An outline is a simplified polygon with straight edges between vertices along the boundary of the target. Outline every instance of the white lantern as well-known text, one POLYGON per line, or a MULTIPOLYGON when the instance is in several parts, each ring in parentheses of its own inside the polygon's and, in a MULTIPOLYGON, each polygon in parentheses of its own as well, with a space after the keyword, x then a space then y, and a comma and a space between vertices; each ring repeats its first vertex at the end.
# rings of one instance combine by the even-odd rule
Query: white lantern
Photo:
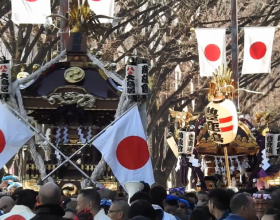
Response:
POLYGON ((144 63, 142 63, 137 65, 137 94, 140 95, 147 95, 148 93, 148 65, 144 63))
POLYGON ((4 63, 6 64, 0 64, 0 94, 2 94, 6 95, 11 94, 12 85, 11 72, 10 64, 8 63, 4 63))
POLYGON ((193 132, 179 131, 178 138, 178 153, 181 154, 191 154, 193 153, 195 138, 195 132, 193 132))
POLYGON ((279 134, 275 134, 267 133, 265 139, 265 146, 266 156, 270 156, 277 155, 279 154, 280 140, 280 136, 279 134))
POLYGON ((205 112, 209 135, 213 138, 214 142, 220 144, 227 144, 232 142, 235 138, 237 134, 238 126, 238 118, 236 108, 233 102, 227 99, 218 99, 209 103, 206 108, 206 112, 205 112))
POLYGON ((133 57, 130 57, 126 66, 125 86, 125 90, 126 94, 131 95, 137 95, 137 59, 133 57))

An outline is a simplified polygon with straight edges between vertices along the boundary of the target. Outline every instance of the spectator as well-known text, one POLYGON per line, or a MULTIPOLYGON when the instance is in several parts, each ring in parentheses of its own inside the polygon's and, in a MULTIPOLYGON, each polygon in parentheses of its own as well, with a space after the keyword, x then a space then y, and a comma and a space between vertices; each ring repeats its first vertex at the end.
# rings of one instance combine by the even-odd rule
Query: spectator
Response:
POLYGON ((179 197, 171 195, 167 195, 167 197, 165 201, 164 208, 165 212, 166 212, 172 215, 178 220, 180 220, 178 216, 176 216, 176 213, 178 209, 179 197))
POLYGON ((152 206, 151 204, 144 200, 140 200, 136 202, 135 202, 131 205, 129 210, 128 213, 128 218, 132 218, 138 216, 142 216, 150 219, 151 220, 156 220, 156 215, 155 211, 152 206))
POLYGON ((162 214, 164 219, 176 220, 176 219, 173 215, 169 214, 168 213, 164 211, 164 203, 167 196, 167 192, 165 188, 162 186, 155 186, 151 188, 150 194, 152 201, 153 208, 156 210, 157 217, 161 219, 160 217, 162 214))
POLYGON ((141 216, 137 216, 130 219, 131 220, 150 220, 148 218, 141 216))
POLYGON ((75 209, 76 210, 77 203, 76 199, 72 198, 68 200, 63 204, 65 208, 64 207, 65 214, 63 218, 66 219, 74 219, 74 216, 76 213, 75 209))
POLYGON ((277 209, 271 209, 267 211, 264 215, 261 220, 280 220, 280 211, 277 209))
POLYGON ((210 213, 218 220, 222 220, 226 218, 229 214, 229 209, 230 199, 226 191, 222 189, 214 189, 210 191, 209 196, 208 194, 209 200, 208 205, 210 213))
POLYGON ((249 196, 245 194, 241 193, 239 193, 234 196, 230 202, 230 208, 232 213, 225 219, 228 220, 252 220, 256 219, 256 212, 253 199, 249 196))
POLYGON ((13 197, 7 196, 3 196, 0 200, 0 210, 2 210, 4 214, 5 214, 11 211, 11 210, 14 206, 15 205, 15 201, 11 198, 13 197))
POLYGON ((9 185, 7 188, 7 191, 13 194, 17 189, 17 191, 19 190, 23 190, 22 184, 18 182, 8 181, 9 185))
POLYGON ((253 201, 254 201, 257 214, 258 218, 261 219, 265 212, 272 208, 273 208, 273 201, 269 192, 265 191, 260 191, 254 194, 253 195, 253 201))
POLYGON ((208 204, 208 199, 209 201, 208 195, 209 194, 203 191, 199 191, 201 192, 197 192, 196 195, 198 200, 197 205, 198 206, 203 206, 208 204))
POLYGON ((104 199, 114 201, 115 199, 116 193, 111 190, 107 189, 108 188, 105 188, 98 190, 98 192, 100 196, 101 199, 104 199))
POLYGON ((40 205, 35 208, 37 214, 30 220, 62 220, 65 213, 62 207, 62 200, 61 193, 59 188, 55 183, 51 183, 49 182, 42 186, 39 191, 39 195, 37 197, 37 203, 40 205))
POLYGON ((0 220, 8 219, 10 217, 12 218, 16 216, 19 217, 20 215, 21 219, 25 219, 28 220, 34 217, 35 215, 33 211, 36 205, 36 198, 38 194, 38 193, 33 190, 26 189, 28 190, 22 190, 17 192, 13 194, 13 196, 16 201, 16 205, 12 208, 10 212, 0 217, 0 220))
POLYGON ((140 181, 144 186, 143 190, 140 192, 144 192, 148 194, 150 193, 150 185, 147 183, 143 181, 140 181))
POLYGON ((101 200, 100 204, 101 210, 102 208, 107 216, 108 212, 108 211, 111 205, 112 205, 112 201, 110 200, 108 200, 104 198, 104 199, 101 200))
POLYGON ((78 219, 80 214, 81 215, 84 213, 91 213, 93 217, 94 220, 110 220, 110 219, 105 213, 103 209, 101 209, 100 204, 100 196, 98 192, 96 190, 92 189, 84 189, 80 191, 77 200, 77 211, 80 213, 77 213, 77 215, 78 219))
POLYGON ((273 208, 279 209, 280 211, 280 189, 274 189, 271 193, 272 202, 273 204, 273 208))
POLYGON ((186 200, 189 202, 190 206, 190 210, 194 210, 196 206, 197 202, 198 204, 198 199, 195 193, 189 192, 190 193, 186 193, 185 196, 186 200))
POLYGON ((65 210, 64 208, 65 216, 64 214, 63 219, 67 220, 74 219, 74 216, 76 212, 72 209, 66 208, 65 210))
POLYGON ((205 212, 201 210, 197 209, 193 211, 192 210, 191 216, 190 214, 189 220, 209 220, 209 218, 205 212))
POLYGON ((204 206, 197 206, 195 210, 200 210, 204 212, 208 217, 209 220, 216 220, 216 218, 211 214, 208 206, 206 205, 204 206))
POLYGON ((113 202, 113 203, 109 209, 108 211, 108 215, 111 220, 126 220, 128 217, 129 204, 124 201, 115 201, 117 202, 113 202))
POLYGON ((179 214, 183 216, 183 219, 188 219, 190 214, 189 208, 190 208, 189 202, 186 200, 181 198, 183 198, 182 196, 179 201, 178 212, 181 213, 179 214))
POLYGON ((130 199, 130 204, 131 204, 139 200, 145 200, 149 202, 151 205, 152 203, 152 201, 150 195, 146 193, 141 191, 142 192, 136 192, 130 199))

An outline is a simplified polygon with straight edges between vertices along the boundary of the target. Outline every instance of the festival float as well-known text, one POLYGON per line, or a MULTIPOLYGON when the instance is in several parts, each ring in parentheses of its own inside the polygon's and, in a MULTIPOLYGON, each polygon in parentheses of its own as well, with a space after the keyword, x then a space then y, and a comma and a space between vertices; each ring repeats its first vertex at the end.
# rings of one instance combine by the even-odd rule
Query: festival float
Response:
POLYGON ((71 31, 67 48, 43 66, 34 65, 32 74, 25 72, 23 68, 18 72, 10 65, 9 61, 3 60, 0 68, 8 68, 5 76, 2 72, 1 79, 7 75, 8 84, 6 90, 2 79, 1 89, 1 95, 7 106, 14 114, 27 123, 36 134, 35 139, 31 139, 24 147, 21 155, 23 159, 21 164, 22 172, 20 176, 24 188, 37 190, 44 181, 55 181, 62 190, 63 196, 72 196, 77 194, 79 189, 89 186, 105 187, 114 191, 118 191, 118 183, 112 172, 111 168, 106 164, 100 153, 92 144, 97 135, 117 117, 121 116, 135 102, 144 103, 148 92, 148 66, 146 60, 135 56, 129 58, 126 68, 126 76, 125 80, 115 72, 117 65, 103 60, 102 52, 95 49, 88 50, 87 41, 87 32, 92 31, 91 36, 102 27, 97 19, 109 17, 94 14, 90 9, 87 1, 80 6, 76 0, 70 4, 69 19, 60 15, 52 15, 48 17, 59 17, 69 23, 71 31), (123 82, 126 82, 125 91, 122 90, 123 82), (90 22, 95 25, 90 26, 90 22))
POLYGON ((176 112, 170 109, 170 115, 178 120, 179 126, 174 135, 167 140, 170 146, 178 157, 178 161, 176 169, 181 171, 181 181, 183 185, 191 184, 199 190, 208 190, 214 188, 232 186, 242 188, 252 186, 253 181, 260 180, 271 180, 276 178, 279 171, 279 166, 270 164, 278 154, 279 142, 279 134, 274 134, 268 127, 268 123, 269 113, 261 112, 256 112, 254 121, 257 126, 255 126, 240 113, 238 113, 232 99, 237 95, 238 89, 236 89, 234 80, 232 80, 232 73, 228 67, 224 65, 214 72, 212 79, 209 84, 208 95, 209 104, 205 108, 203 116, 193 116, 191 112, 176 112), (265 122, 265 126, 260 126, 261 122, 265 122), (192 176, 190 179, 190 171, 192 176))

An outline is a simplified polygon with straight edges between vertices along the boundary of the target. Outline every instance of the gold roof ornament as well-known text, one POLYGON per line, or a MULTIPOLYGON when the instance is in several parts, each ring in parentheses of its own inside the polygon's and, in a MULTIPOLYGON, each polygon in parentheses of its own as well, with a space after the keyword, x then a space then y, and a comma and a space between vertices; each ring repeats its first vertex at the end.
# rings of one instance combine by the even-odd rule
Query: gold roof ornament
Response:
POLYGON ((268 131, 269 132, 270 129, 269 129, 268 125, 271 120, 271 118, 275 115, 275 111, 271 110, 267 110, 269 111, 260 111, 255 113, 254 118, 254 122, 258 124, 258 129, 262 134, 264 137, 268 131), (264 124, 264 128, 262 130, 262 124, 264 124))
POLYGON ((92 11, 90 9, 89 5, 88 0, 84 0, 83 4, 79 4, 79 0, 72 0, 70 3, 69 19, 61 15, 57 14, 48 16, 49 17, 54 17, 54 18, 58 17, 63 19, 66 20, 67 24, 71 30, 72 33, 80 32, 89 34, 96 39, 98 38, 96 33, 103 29, 104 29, 102 25, 99 21, 100 18, 114 19, 112 18, 107 16, 101 15, 97 15, 92 11))
POLYGON ((177 119, 179 123, 180 127, 180 128, 184 128, 192 121, 198 119, 199 116, 194 116, 188 111, 184 112, 186 111, 178 112, 180 111, 175 111, 171 109, 169 109, 170 114, 172 117, 177 119))
POLYGON ((236 91, 236 89, 234 85, 235 84, 233 79, 232 78, 232 72, 227 66, 227 65, 222 64, 224 65, 220 66, 218 69, 217 68, 213 74, 213 79, 210 81, 209 86, 208 100, 211 101, 218 95, 222 95, 226 98, 228 99, 232 99, 234 94, 236 91))

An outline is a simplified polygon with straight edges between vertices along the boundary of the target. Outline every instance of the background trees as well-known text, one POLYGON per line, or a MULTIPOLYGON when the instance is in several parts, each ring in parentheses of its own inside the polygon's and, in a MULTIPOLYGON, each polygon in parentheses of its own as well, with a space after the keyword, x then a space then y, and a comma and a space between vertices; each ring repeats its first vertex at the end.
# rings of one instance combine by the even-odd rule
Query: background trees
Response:
MULTIPOLYGON (((195 34, 189 30, 193 27, 230 27, 230 0, 199 0, 195 1, 189 0, 128 0, 124 1, 116 0, 116 17, 120 18, 117 23, 117 19, 111 24, 104 25, 104 30, 98 33, 100 40, 96 40, 89 36, 89 47, 95 47, 104 53, 104 60, 118 63, 118 73, 124 77, 125 57, 137 52, 137 55, 145 57, 150 61, 150 70, 149 75, 151 87, 151 94, 147 104, 147 110, 149 121, 147 130, 149 138, 149 142, 155 173, 156 181, 161 184, 165 184, 176 160, 172 152, 168 147, 165 140, 166 134, 174 125, 174 121, 169 119, 168 108, 174 108, 181 111, 187 105, 191 110, 195 99, 195 112, 201 112, 207 103, 204 88, 207 88, 208 79, 199 77, 198 55, 195 34), (190 91, 193 82, 194 92, 190 91)), ((27 69, 30 73, 33 64, 42 64, 51 57, 51 53, 55 50, 59 50, 59 29, 52 27, 46 28, 42 25, 16 25, 12 23, 10 12, 11 8, 10 1, 1 1, 0 6, 0 35, 2 43, 1 51, 11 56, 15 63, 28 63, 27 69)), ((265 108, 266 106, 276 108, 279 102, 277 95, 279 83, 278 71, 280 58, 279 53, 279 33, 276 32, 273 51, 273 74, 263 74, 240 76, 240 87, 265 92, 264 96, 240 92, 240 109, 242 113, 251 115, 257 109, 265 108)), ((239 27, 278 25, 280 19, 279 6, 280 0, 257 1, 253 0, 238 0, 239 14, 239 27)), ((239 59, 240 69, 242 64, 243 32, 240 28, 239 35, 239 46, 240 54, 239 59)), ((228 30, 227 57, 230 65, 231 56, 230 37, 228 30)), ((52 0, 52 10, 55 14, 59 9, 59 0, 52 0)), ((59 28, 59 20, 54 20, 55 25, 59 28)))

